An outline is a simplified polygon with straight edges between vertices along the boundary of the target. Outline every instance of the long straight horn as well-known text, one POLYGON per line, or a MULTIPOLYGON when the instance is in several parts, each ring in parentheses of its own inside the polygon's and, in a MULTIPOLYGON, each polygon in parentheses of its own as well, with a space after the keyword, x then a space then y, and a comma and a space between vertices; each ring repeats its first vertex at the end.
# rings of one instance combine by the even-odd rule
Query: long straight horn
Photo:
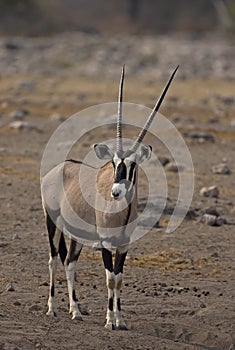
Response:
POLYGON ((116 150, 117 152, 121 152, 123 150, 122 137, 122 111, 123 93, 123 87, 125 71, 125 65, 123 65, 120 81, 119 89, 118 108, 117 126, 116 145, 116 150))
POLYGON ((144 138, 151 124, 161 105, 167 92, 170 85, 179 67, 179 65, 178 65, 173 72, 161 95, 153 109, 144 126, 133 145, 131 149, 131 151, 136 152, 136 151, 140 145, 144 138))

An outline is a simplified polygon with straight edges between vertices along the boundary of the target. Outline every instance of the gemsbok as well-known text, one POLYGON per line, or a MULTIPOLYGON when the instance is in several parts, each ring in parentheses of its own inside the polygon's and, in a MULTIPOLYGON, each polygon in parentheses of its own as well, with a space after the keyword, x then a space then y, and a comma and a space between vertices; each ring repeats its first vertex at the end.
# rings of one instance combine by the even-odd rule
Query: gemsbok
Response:
POLYGON ((85 164, 81 161, 67 160, 53 168, 43 177, 41 184, 43 209, 45 214, 50 246, 49 270, 50 276, 50 287, 47 314, 55 316, 57 312, 55 301, 55 282, 58 253, 65 268, 69 297, 69 311, 72 315, 72 319, 82 320, 82 316, 78 306, 75 290, 75 267, 83 246, 82 240, 76 239, 76 233, 85 238, 87 233, 86 226, 79 226, 80 221, 87 223, 96 230, 96 234, 99 240, 106 274, 106 281, 108 293, 108 300, 105 327, 111 330, 117 329, 126 330, 127 328, 121 312, 120 292, 123 278, 123 268, 129 245, 130 236, 137 224, 137 199, 138 165, 144 161, 150 159, 152 148, 141 144, 149 128, 161 105, 178 68, 174 70, 162 93, 133 145, 127 150, 123 150, 122 125, 124 68, 123 67, 120 81, 118 105, 116 143, 116 150, 114 154, 106 144, 95 144, 93 148, 96 156, 100 159, 107 160, 105 164, 99 168, 95 180, 95 189, 91 184, 91 176, 86 176, 81 185, 79 181, 79 174, 82 167, 92 168, 92 165, 85 164), (76 226, 76 219, 71 225, 71 207, 73 214, 81 219, 76 226), (69 246, 67 251, 64 234, 69 237, 69 246), (104 200, 104 205, 99 207, 100 195, 104 200), (115 255, 113 262, 112 248, 115 248, 115 255))

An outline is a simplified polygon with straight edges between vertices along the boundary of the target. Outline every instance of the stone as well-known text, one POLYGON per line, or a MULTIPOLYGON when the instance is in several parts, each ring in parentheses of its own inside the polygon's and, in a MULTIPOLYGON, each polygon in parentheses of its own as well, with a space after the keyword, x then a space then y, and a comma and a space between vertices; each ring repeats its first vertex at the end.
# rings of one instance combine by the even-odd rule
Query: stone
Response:
POLYGON ((205 187, 201 188, 200 193, 201 196, 208 197, 217 198, 219 195, 219 190, 217 186, 212 186, 208 187, 205 187))
POLYGON ((184 132, 184 136, 193 139, 198 140, 200 142, 210 141, 213 142, 214 140, 214 136, 212 134, 200 131, 186 131, 188 132, 184 132))
POLYGON ((51 114, 49 118, 50 118, 51 121, 57 121, 62 122, 66 120, 66 118, 58 113, 55 113, 51 114))
POLYGON ((217 216, 216 222, 216 226, 221 226, 225 224, 227 224, 227 220, 224 218, 219 216, 218 218, 217 216))
POLYGON ((180 165, 178 165, 172 162, 170 162, 165 166, 167 167, 165 167, 167 171, 176 173, 182 171, 183 169, 184 168, 180 165))
POLYGON ((170 161, 169 158, 168 158, 164 156, 159 156, 158 159, 162 166, 163 166, 167 165, 170 161))
POLYGON ((10 292, 15 291, 15 289, 12 282, 9 282, 6 287, 6 291, 10 292))
POLYGON ((227 224, 227 220, 224 218, 220 216, 218 217, 214 215, 209 214, 205 214, 201 217, 200 222, 201 222, 207 225, 212 226, 221 226, 225 224, 227 224))
POLYGON ((205 224, 211 226, 215 226, 216 224, 216 220, 218 218, 214 215, 209 214, 205 214, 201 217, 200 222, 201 222, 205 224))
POLYGON ((216 208, 212 207, 208 207, 210 208, 207 208, 203 210, 202 211, 203 214, 207 214, 216 216, 217 217, 221 216, 220 215, 218 211, 217 212, 216 208))
POLYGON ((13 129, 20 130, 39 131, 37 132, 41 131, 34 125, 24 121, 16 120, 18 121, 11 122, 8 126, 13 129))
POLYGON ((27 110, 23 109, 18 109, 20 110, 16 110, 10 113, 9 116, 11 118, 15 120, 22 120, 26 117, 25 116, 29 114, 29 112, 27 110))
POLYGON ((212 167, 212 172, 215 174, 225 174, 227 175, 231 173, 230 169, 225 163, 221 163, 212 167))

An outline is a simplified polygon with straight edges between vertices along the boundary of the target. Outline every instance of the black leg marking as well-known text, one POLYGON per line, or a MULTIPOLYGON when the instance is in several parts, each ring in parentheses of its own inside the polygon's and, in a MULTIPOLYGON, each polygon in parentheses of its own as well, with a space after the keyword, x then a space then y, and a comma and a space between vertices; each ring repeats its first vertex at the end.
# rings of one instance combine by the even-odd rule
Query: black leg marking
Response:
POLYGON ((55 293, 55 289, 53 284, 51 287, 51 297, 54 297, 55 293))
POLYGON ((108 250, 104 248, 102 248, 102 256, 105 268, 106 269, 111 272, 113 272, 113 267, 112 256, 112 252, 111 252, 108 250))
POLYGON ((110 311, 113 311, 113 298, 109 298, 108 303, 108 307, 110 311))
POLYGON ((72 296, 74 301, 77 302, 78 300, 76 296, 76 293, 74 289, 73 291, 73 295, 72 296))
POLYGON ((53 239, 55 235, 56 227, 54 223, 51 219, 47 212, 46 217, 46 223, 48 232, 49 240, 51 251, 51 256, 53 257, 57 256, 58 252, 57 252, 55 247, 54 244, 53 239))
POLYGON ((118 298, 117 301, 117 305, 118 311, 121 311, 121 305, 120 298, 118 298))
POLYGON ((67 254, 67 250, 65 241, 63 233, 61 233, 61 235, 59 245, 59 253, 61 260, 61 261, 64 266, 64 262, 66 258, 67 254))
POLYGON ((123 273, 123 268, 125 260, 127 253, 128 252, 123 253, 119 253, 118 249, 116 252, 115 260, 114 271, 115 275, 120 274, 118 273, 123 273))
POLYGON ((77 242, 73 240, 70 241, 69 251, 66 258, 66 264, 68 267, 69 263, 70 263, 74 261, 77 261, 80 255, 82 248, 82 246, 79 251, 76 252, 77 242))

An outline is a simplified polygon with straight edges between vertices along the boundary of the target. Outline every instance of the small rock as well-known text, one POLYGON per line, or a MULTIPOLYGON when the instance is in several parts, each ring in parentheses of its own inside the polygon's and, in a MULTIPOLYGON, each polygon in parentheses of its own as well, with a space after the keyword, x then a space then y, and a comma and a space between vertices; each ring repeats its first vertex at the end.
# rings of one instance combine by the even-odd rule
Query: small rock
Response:
POLYGON ((162 166, 163 166, 167 165, 170 161, 169 158, 168 158, 164 156, 159 156, 158 159, 162 166))
POLYGON ((230 174, 231 172, 229 168, 226 164, 222 163, 217 165, 216 165, 212 167, 212 172, 215 174, 230 174))
POLYGON ((22 89, 26 89, 30 91, 35 90, 36 86, 36 83, 32 81, 22 81, 21 83, 20 81, 19 87, 20 89, 24 88, 22 89))
POLYGON ((8 125, 8 126, 13 129, 22 130, 26 130, 33 131, 31 130, 40 131, 36 126, 28 123, 29 122, 19 121, 20 120, 12 122, 8 125))
POLYGON ((79 304, 78 306, 80 311, 82 315, 90 315, 90 311, 87 306, 81 305, 79 304))
POLYGON ((175 173, 179 172, 183 170, 183 167, 174 163, 170 162, 166 165, 166 170, 171 172, 175 172, 175 173))
POLYGON ((16 240, 20 239, 19 235, 16 233, 14 233, 12 237, 12 240, 16 240))
POLYGON ((4 43, 4 47, 9 50, 17 50, 23 47, 19 44, 19 43, 11 41, 7 41, 4 43))
POLYGON ((51 114, 49 118, 50 118, 51 121, 57 121, 62 122, 66 120, 66 118, 58 113, 55 113, 51 114))
POLYGON ((208 187, 203 187, 200 191, 200 195, 206 197, 210 197, 217 198, 219 195, 219 190, 217 186, 212 186, 208 187))
POLYGON ((9 282, 6 287, 6 291, 15 291, 15 289, 12 282, 9 282))
POLYGON ((184 133, 184 136, 192 139, 198 140, 200 142, 209 141, 213 142, 214 140, 214 136, 211 134, 205 132, 197 131, 188 131, 184 133))
POLYGON ((221 226, 227 223, 227 221, 226 219, 219 216, 219 217, 214 216, 216 215, 207 214, 205 214, 201 217, 200 222, 201 222, 207 225, 212 226, 221 226))
POLYGON ((227 224, 227 220, 224 218, 219 216, 216 220, 216 226, 221 226, 225 224, 227 224))
POLYGON ((205 214, 201 217, 200 222, 201 222, 207 225, 211 226, 215 226, 216 224, 216 219, 217 219, 215 215, 205 214))
POLYGON ((18 110, 16 110, 10 113, 9 116, 11 118, 15 120, 22 120, 26 117, 25 116, 29 114, 30 113, 26 110, 22 109, 18 110))
POLYGON ((42 309, 42 307, 40 305, 36 304, 33 305, 29 307, 29 311, 41 311, 42 309))
POLYGON ((210 207, 205 209, 201 212, 204 214, 215 215, 213 216, 219 217, 220 215, 218 211, 217 212, 216 208, 212 207, 210 207))

